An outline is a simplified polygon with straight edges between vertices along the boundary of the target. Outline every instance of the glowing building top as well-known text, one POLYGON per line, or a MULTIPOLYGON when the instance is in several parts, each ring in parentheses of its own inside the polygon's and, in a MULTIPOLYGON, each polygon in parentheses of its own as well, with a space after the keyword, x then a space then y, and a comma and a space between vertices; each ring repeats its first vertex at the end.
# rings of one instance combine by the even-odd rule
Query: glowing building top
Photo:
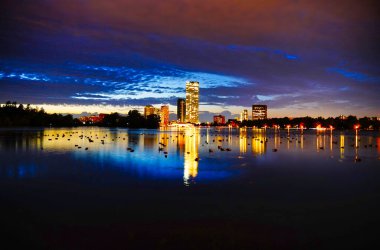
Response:
POLYGON ((195 81, 189 81, 187 82, 186 83, 186 122, 195 123, 199 123, 199 82, 195 81))
POLYGON ((267 119, 267 105, 252 105, 252 120, 258 120, 267 119))
POLYGON ((144 108, 144 116, 145 118, 150 115, 154 114, 155 110, 155 108, 151 105, 146 105, 144 108))
POLYGON ((159 115, 160 117, 160 109, 156 108, 151 105, 146 105, 144 108, 144 116, 145 118, 150 115, 159 115))

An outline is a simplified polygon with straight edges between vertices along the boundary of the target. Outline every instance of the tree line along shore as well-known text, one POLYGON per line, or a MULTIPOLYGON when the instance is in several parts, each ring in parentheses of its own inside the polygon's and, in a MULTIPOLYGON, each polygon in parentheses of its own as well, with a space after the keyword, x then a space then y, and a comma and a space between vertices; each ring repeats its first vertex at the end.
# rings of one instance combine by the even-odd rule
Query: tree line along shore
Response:
MULTIPOLYGON (((56 127, 93 126, 116 127, 139 128, 158 128, 160 123, 160 117, 157 115, 150 115, 145 117, 137 110, 130 110, 127 115, 123 115, 116 113, 106 114, 103 120, 99 122, 91 124, 84 124, 79 119, 75 118, 71 115, 53 114, 46 113, 43 108, 33 107, 9 101, 0 106, 0 127, 56 127)), ((262 120, 249 120, 243 121, 229 120, 226 124, 222 124, 222 126, 234 124, 233 125, 239 127, 259 127, 300 128, 301 126, 306 129, 309 128, 321 127, 345 130, 358 128, 366 130, 380 130, 380 122, 377 118, 363 117, 361 118, 352 115, 345 117, 333 117, 325 118, 321 117, 315 118, 309 117, 287 118, 289 117, 279 118, 273 118, 262 120)), ((211 123, 201 123, 200 126, 221 126, 221 124, 211 123)))

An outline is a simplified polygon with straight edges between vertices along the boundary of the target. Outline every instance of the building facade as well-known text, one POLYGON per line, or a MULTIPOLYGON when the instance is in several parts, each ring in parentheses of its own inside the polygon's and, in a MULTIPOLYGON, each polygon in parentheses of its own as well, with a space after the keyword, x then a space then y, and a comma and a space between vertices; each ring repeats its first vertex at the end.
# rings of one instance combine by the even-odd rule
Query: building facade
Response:
POLYGON ((185 122, 186 116, 186 100, 181 98, 180 97, 177 101, 177 121, 183 123, 185 122))
POLYGON ((248 111, 246 108, 243 112, 243 117, 242 121, 248 121, 249 117, 248 116, 248 111))
POLYGON ((154 115, 152 114, 160 116, 160 112, 161 113, 159 108, 156 108, 151 105, 148 105, 144 107, 144 116, 145 118, 150 115, 154 115))
POLYGON ((169 124, 169 107, 168 105, 164 105, 162 106, 161 107, 160 118, 160 122, 161 126, 168 126, 169 124))
POLYGON ((186 116, 186 122, 195 123, 199 123, 199 82, 195 81, 190 81, 186 82, 186 113, 185 118, 186 116))
POLYGON ((151 105, 146 105, 144 108, 144 116, 145 118, 150 115, 155 114, 155 108, 151 105))
POLYGON ((258 120, 267 119, 267 105, 252 105, 252 120, 258 120))
POLYGON ((225 124, 225 116, 221 115, 216 115, 218 116, 213 116, 213 122, 216 124, 221 125, 225 124))
POLYGON ((106 116, 106 114, 102 114, 102 113, 97 116, 93 115, 94 116, 85 116, 79 117, 79 120, 84 124, 94 124, 102 122, 103 120, 106 116))

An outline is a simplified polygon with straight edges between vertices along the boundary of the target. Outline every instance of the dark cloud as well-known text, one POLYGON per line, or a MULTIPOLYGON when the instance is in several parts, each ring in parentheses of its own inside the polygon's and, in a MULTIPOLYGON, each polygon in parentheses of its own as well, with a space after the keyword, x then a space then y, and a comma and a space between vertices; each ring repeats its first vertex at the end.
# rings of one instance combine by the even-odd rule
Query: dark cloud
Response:
POLYGON ((295 0, 245 1, 211 0, 204 1, 174 0, 154 2, 147 0, 83 1, 2 1, 0 8, 4 10, 0 24, 0 102, 15 98, 18 102, 88 104, 101 102, 118 105, 138 105, 168 103, 175 105, 175 98, 184 96, 185 80, 198 80, 201 84, 201 102, 205 105, 219 106, 221 110, 236 107, 249 107, 254 103, 266 103, 271 108, 290 116, 295 109, 311 114, 326 115, 330 112, 341 113, 353 112, 359 115, 379 115, 380 101, 376 93, 380 93, 379 41, 379 8, 375 1, 303 1, 295 0))

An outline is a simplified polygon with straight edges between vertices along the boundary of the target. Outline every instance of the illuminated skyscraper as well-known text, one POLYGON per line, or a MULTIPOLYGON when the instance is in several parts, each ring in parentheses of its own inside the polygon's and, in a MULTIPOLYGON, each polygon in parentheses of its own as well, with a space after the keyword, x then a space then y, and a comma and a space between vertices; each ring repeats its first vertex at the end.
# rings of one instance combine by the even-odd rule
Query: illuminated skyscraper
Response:
POLYGON ((186 82, 186 122, 195 123, 199 123, 199 112, 198 114, 199 106, 199 82, 193 81, 190 81, 186 82))
POLYGON ((144 107, 144 116, 145 118, 150 115, 155 114, 155 109, 152 105, 148 105, 144 107))
POLYGON ((144 108, 144 116, 145 118, 150 115, 154 115, 152 114, 160 116, 160 109, 158 108, 156 108, 151 105, 146 105, 144 108))
POLYGON ((177 119, 178 121, 183 123, 184 121, 185 123, 186 113, 186 103, 185 99, 179 98, 177 101, 177 119))
POLYGON ((161 122, 161 126, 168 126, 169 124, 169 107, 168 105, 164 105, 162 106, 161 107, 160 118, 161 122))
POLYGON ((267 119, 267 105, 252 105, 252 120, 258 120, 267 119))
POLYGON ((247 121, 248 119, 248 110, 245 109, 243 113, 243 120, 247 121))

